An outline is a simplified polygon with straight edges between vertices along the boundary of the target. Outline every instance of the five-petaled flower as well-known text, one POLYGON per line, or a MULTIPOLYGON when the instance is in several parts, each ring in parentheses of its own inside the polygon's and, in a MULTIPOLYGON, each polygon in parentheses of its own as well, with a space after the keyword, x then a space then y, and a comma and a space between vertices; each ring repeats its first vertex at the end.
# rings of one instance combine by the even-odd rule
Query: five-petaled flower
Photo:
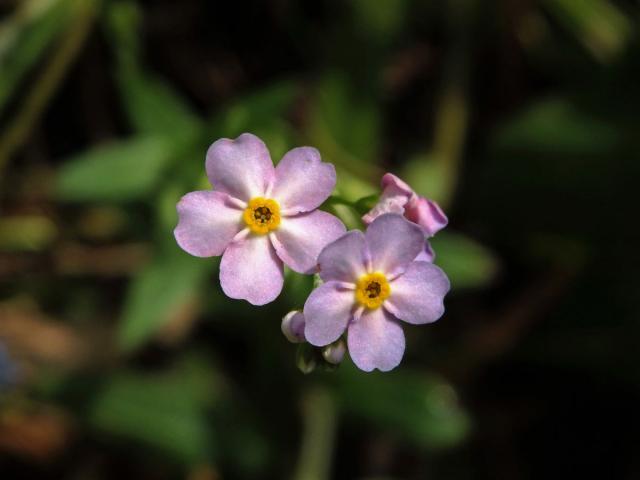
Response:
MULTIPOLYGON (((382 178, 383 192, 378 203, 366 214, 362 218, 363 222, 368 225, 381 215, 388 213, 396 213, 402 215, 410 221, 420 226, 428 239, 447 225, 448 219, 442 210, 436 202, 420 196, 406 183, 396 176, 387 172, 382 178)), ((424 248, 415 260, 433 261, 435 255, 428 241, 426 241, 424 248)))
POLYGON ((411 324, 423 324, 436 321, 444 312, 443 300, 450 287, 448 279, 442 270, 431 263, 415 260, 424 246, 424 233, 420 227, 397 214, 383 214, 373 221, 364 234, 359 231, 351 231, 324 248, 319 257, 320 276, 325 283, 311 293, 304 306, 305 337, 312 345, 323 346, 336 341, 346 330, 348 347, 352 360, 361 370, 370 371, 376 368, 382 371, 391 370, 400 363, 405 349, 405 338, 399 319, 411 324))
POLYGON ((318 150, 310 147, 296 148, 286 153, 275 169, 265 144, 257 137, 246 132, 234 140, 221 139, 211 144, 206 157, 206 171, 214 190, 190 192, 178 203, 179 222, 174 232, 176 240, 182 249, 197 257, 222 256, 220 267, 220 280, 223 291, 231 298, 244 299, 255 305, 261 305, 271 302, 280 294, 283 284, 283 262, 294 271, 301 273, 314 273, 318 254, 325 246, 345 233, 346 229, 337 217, 316 209, 330 195, 336 184, 336 174, 333 165, 322 162, 318 150))

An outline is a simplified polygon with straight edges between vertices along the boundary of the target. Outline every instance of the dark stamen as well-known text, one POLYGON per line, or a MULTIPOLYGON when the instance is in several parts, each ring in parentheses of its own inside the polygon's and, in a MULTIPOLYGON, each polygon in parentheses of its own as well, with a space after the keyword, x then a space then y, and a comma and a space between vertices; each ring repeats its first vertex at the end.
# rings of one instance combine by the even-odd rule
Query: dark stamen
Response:
POLYGON ((254 218, 261 223, 265 223, 269 221, 270 221, 272 214, 269 208, 263 206, 263 207, 256 208, 254 211, 254 218))
POLYGON ((371 298, 376 298, 380 295, 381 291, 381 287, 379 283, 377 282, 370 282, 366 288, 366 292, 368 297, 371 298))

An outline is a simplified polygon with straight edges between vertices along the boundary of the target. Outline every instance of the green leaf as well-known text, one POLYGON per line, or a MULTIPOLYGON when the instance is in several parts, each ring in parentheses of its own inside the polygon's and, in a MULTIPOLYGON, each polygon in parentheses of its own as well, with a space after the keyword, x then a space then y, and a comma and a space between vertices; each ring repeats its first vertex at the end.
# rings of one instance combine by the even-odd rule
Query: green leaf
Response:
POLYGON ((608 61, 618 53, 627 42, 632 32, 632 26, 628 18, 611 2, 604 0, 545 0, 543 2, 551 13, 575 35, 578 40, 599 60, 608 61))
POLYGON ((406 13, 408 5, 407 0, 379 0, 375 2, 371 2, 367 0, 352 0, 351 3, 356 19, 356 25, 365 29, 372 37, 376 41, 392 42, 396 34, 405 24, 406 13))
POLYGON ((447 163, 442 161, 433 153, 427 154, 418 154, 411 158, 403 165, 400 177, 404 179, 409 179, 411 186, 418 194, 437 201, 441 205, 446 206, 449 200, 451 193, 451 177, 452 173, 447 163))
POLYGON ((202 385, 205 380, 183 370, 169 373, 170 374, 154 375, 129 372, 117 375, 102 387, 98 395, 89 406, 88 419, 93 428, 113 436, 126 439, 153 449, 159 450, 186 464, 200 463, 211 456, 213 448, 213 433, 210 428, 206 408, 211 399, 202 396, 202 391, 212 386, 202 385))
POLYGON ((124 108, 133 127, 139 132, 145 134, 160 134, 190 138, 202 129, 202 123, 189 106, 187 101, 180 96, 170 85, 160 78, 144 70, 141 66, 139 40, 140 26, 142 15, 138 6, 130 2, 112 2, 108 8, 106 18, 107 33, 110 35, 117 59, 116 74, 124 108))
POLYGON ((58 173, 56 189, 57 195, 60 199, 70 201, 126 201, 145 197, 157 185, 174 153, 174 150, 166 139, 155 137, 137 137, 130 140, 115 142, 104 145, 80 154, 66 161, 58 173))
POLYGON ((74 3, 70 0, 31 0, 18 7, 13 15, 0 25, 0 80, 0 113, 11 98, 15 90, 22 85, 22 81, 26 75, 42 58, 54 40, 68 25, 74 3))
POLYGON ((496 148, 502 150, 542 154, 546 153, 555 154, 591 154, 610 150, 619 137, 614 127, 607 122, 598 119, 580 111, 566 99, 547 99, 534 105, 513 119, 497 133, 494 144, 496 148))
POLYGON ((469 431, 469 418, 458 402, 455 391, 452 386, 436 376, 400 370, 389 372, 376 372, 363 374, 346 364, 335 374, 339 382, 338 397, 343 411, 350 416, 357 417, 394 432, 421 447, 432 448, 445 448, 457 445, 464 439, 469 431))
POLYGON ((160 78, 140 72, 121 71, 118 76, 124 106, 131 123, 138 132, 152 134, 158 133, 191 138, 198 133, 201 127, 200 121, 191 111, 186 104, 170 86, 160 78))
POLYGON ((49 246, 53 241, 58 233, 55 225, 49 218, 41 216, 30 215, 24 216, 0 217, 0 250, 19 251, 38 251, 43 250, 49 246))
POLYGON ((198 294, 200 285, 214 264, 211 260, 192 257, 181 251, 174 245, 175 251, 158 258, 137 276, 130 285, 118 334, 118 343, 123 350, 130 351, 142 345, 147 341, 175 315, 198 294))
POLYGON ((375 164, 379 151, 380 125, 379 107, 371 101, 371 95, 364 95, 351 86, 344 75, 333 74, 325 77, 318 87, 311 109, 307 134, 311 143, 321 151, 326 159, 347 170, 361 179, 375 178, 379 172, 375 164))
POLYGON ((443 269, 451 281, 452 289, 461 288, 475 288, 485 285, 493 279, 497 270, 497 261, 494 255, 487 249, 473 240, 463 235, 446 232, 440 232, 434 238, 430 239, 431 244, 436 253, 435 263, 443 269))
POLYGON ((234 138, 245 132, 250 132, 262 138, 268 146, 272 158, 276 163, 291 147, 292 130, 286 118, 289 111, 298 92, 298 88, 295 82, 289 81, 278 81, 241 96, 214 115, 206 131, 217 132, 216 136, 234 138))

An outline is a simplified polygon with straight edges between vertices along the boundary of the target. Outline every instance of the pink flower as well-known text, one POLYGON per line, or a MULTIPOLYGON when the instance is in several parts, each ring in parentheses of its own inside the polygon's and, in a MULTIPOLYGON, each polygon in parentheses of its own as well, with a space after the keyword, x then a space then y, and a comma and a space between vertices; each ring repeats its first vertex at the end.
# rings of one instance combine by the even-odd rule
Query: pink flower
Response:
MULTIPOLYGON (((410 221, 420 226, 428 239, 447 225, 448 219, 437 203, 424 197, 417 195, 410 186, 396 176, 387 172, 382 178, 383 192, 378 203, 366 214, 361 218, 367 226, 376 218, 386 213, 396 213, 402 215, 410 221)), ((428 241, 417 259, 432 262, 435 256, 428 241)))
POLYGON ((351 231, 324 248, 319 257, 320 275, 324 283, 310 294, 304 306, 305 337, 308 342, 317 346, 327 345, 335 341, 346 331, 349 352, 355 364, 364 371, 371 371, 376 368, 384 372, 395 368, 401 361, 405 347, 405 339, 399 320, 416 325, 435 322, 444 312, 443 300, 450 287, 448 279, 442 270, 431 263, 414 260, 424 246, 424 234, 421 228, 397 214, 384 214, 374 220, 364 234, 359 231, 351 231))
POLYGON ((326 245, 342 235, 346 229, 339 219, 316 208, 331 194, 336 182, 335 168, 330 164, 323 163, 317 150, 310 147, 296 148, 286 153, 275 169, 265 144, 257 137, 246 132, 234 140, 221 139, 211 144, 206 157, 206 172, 215 191, 197 191, 186 194, 177 205, 179 222, 174 232, 178 245, 192 255, 200 257, 222 256, 220 267, 220 280, 223 291, 231 298, 244 299, 257 306, 271 302, 280 294, 283 284, 283 263, 296 272, 311 273, 315 271, 318 254, 326 245))

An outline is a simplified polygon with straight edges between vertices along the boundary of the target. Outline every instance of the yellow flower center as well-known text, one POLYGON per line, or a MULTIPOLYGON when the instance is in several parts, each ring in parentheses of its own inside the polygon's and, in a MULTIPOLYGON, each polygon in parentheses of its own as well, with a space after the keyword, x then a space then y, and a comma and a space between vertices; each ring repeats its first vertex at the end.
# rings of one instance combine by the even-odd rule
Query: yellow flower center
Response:
POLYGON ((280 223, 280 208, 278 203, 271 199, 266 199, 261 197, 257 197, 250 200, 243 214, 243 218, 246 224, 253 233, 260 234, 266 234, 270 231, 277 229, 280 223))
POLYGON ((384 301, 388 298, 391 292, 390 286, 384 274, 378 272, 362 275, 358 280, 355 291, 356 299, 360 304, 370 309, 375 309, 381 306, 384 301))

